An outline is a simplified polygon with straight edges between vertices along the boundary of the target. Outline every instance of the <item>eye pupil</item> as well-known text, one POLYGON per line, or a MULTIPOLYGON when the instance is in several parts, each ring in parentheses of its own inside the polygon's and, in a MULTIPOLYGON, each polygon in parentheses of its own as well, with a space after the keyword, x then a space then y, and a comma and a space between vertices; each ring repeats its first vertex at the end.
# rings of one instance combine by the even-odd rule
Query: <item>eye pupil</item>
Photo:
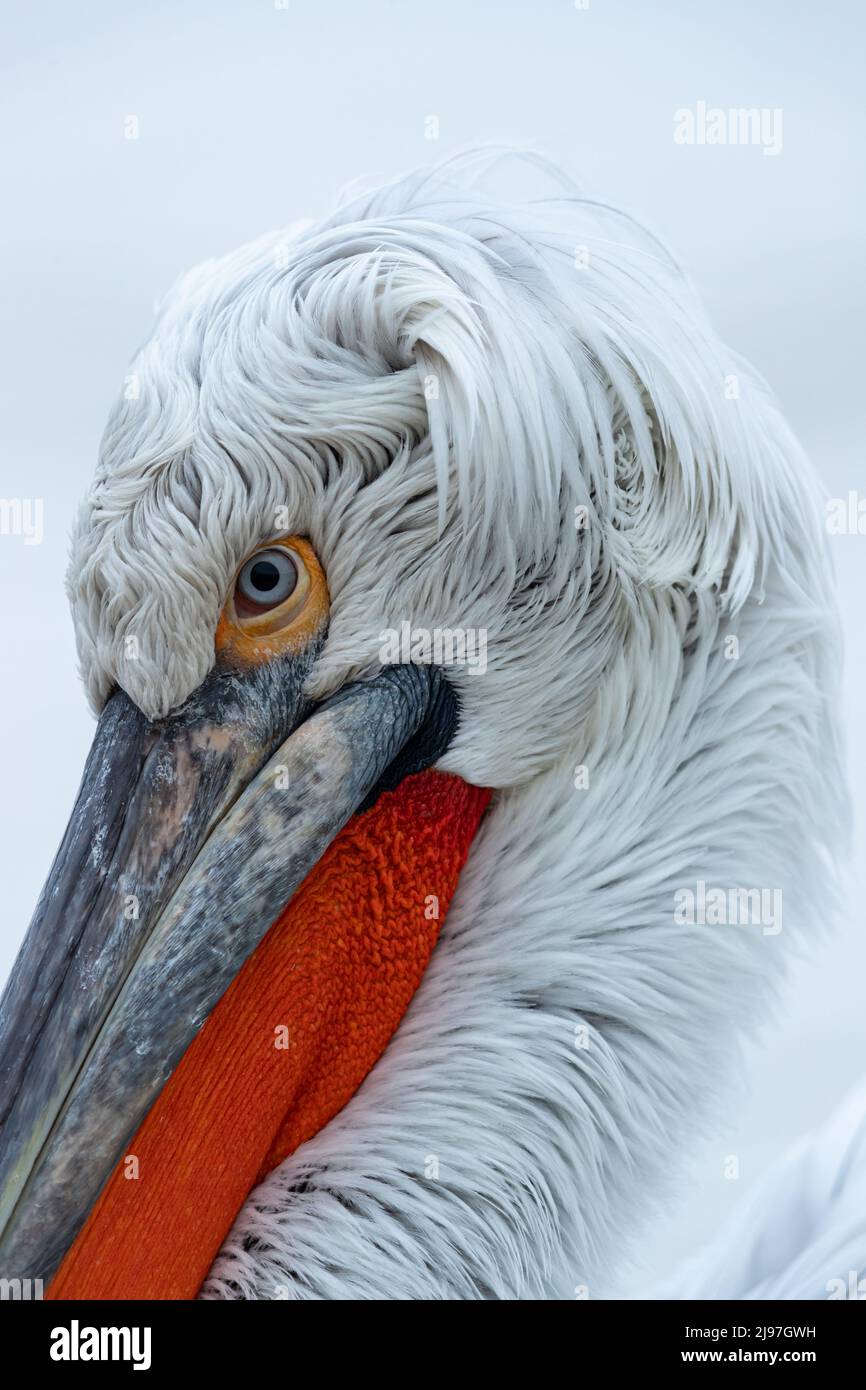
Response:
POLYGON ((280 574, 276 565, 269 561, 264 560, 255 563, 250 572, 250 580, 252 587, 264 593, 268 593, 276 587, 280 580, 280 574))
POLYGON ((298 567, 289 551, 278 548, 272 548, 252 557, 242 569, 237 582, 235 598, 236 603, 253 605, 252 612, 273 609, 290 597, 297 587, 299 575, 298 567))

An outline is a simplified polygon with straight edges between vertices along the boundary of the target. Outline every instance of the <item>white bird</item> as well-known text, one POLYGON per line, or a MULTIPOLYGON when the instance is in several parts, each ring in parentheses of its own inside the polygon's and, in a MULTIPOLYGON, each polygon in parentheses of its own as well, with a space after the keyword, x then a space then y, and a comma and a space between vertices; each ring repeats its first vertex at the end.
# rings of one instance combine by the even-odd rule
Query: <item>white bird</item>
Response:
MULTIPOLYGON (((267 236, 187 275, 166 298, 108 422, 95 479, 75 529, 68 581, 83 679, 100 724, 84 791, 7 997, 4 1045, 27 1062, 7 1073, 2 1266, 50 1276, 75 1240, 100 1239, 98 1194, 227 984, 356 807, 423 766, 492 792, 428 966, 365 1078, 250 1191, 202 1288, 205 1298, 536 1299, 605 1291, 719 1096, 743 1038, 765 1019, 789 958, 830 919, 847 816, 838 735, 839 637, 819 492, 808 464, 763 383, 717 337, 672 255, 629 217, 585 196, 541 160, 522 159, 552 181, 549 198, 506 201, 486 189, 500 156, 484 151, 349 196, 331 216, 267 236), (409 632, 414 675, 393 706, 382 644, 409 632), (264 760, 288 769, 294 821, 266 806, 264 760), (462 664, 430 646, 444 630, 465 636, 462 664), (51 951, 63 962, 85 958, 76 995, 51 951)), ((419 920, 431 889, 408 868, 401 890, 419 920)), ((227 1158, 243 1149, 244 1126, 218 1137, 227 1158)), ((175 1251, 192 1237, 179 1217, 165 1241, 175 1251)), ((251 1125, 263 1103, 254 1088, 245 1099, 251 1125)), ((147 1164, 135 1195, 147 1211, 147 1164)))

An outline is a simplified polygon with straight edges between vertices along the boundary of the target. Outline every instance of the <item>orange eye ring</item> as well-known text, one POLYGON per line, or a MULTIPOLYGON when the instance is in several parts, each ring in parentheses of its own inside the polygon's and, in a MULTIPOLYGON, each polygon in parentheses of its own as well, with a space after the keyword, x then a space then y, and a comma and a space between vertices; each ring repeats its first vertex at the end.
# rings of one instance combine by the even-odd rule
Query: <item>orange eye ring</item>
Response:
POLYGON ((216 652, 244 665, 260 664, 282 653, 302 650, 328 619, 329 595, 325 576, 310 542, 298 537, 290 537, 262 545, 246 558, 236 574, 218 623, 215 639, 216 652), (265 566, 268 580, 274 577, 274 592, 278 594, 288 587, 285 599, 268 605, 266 591, 262 590, 262 602, 255 601, 249 575, 255 577, 256 561, 265 566), (288 573, 291 567, 295 572, 293 585, 288 573))

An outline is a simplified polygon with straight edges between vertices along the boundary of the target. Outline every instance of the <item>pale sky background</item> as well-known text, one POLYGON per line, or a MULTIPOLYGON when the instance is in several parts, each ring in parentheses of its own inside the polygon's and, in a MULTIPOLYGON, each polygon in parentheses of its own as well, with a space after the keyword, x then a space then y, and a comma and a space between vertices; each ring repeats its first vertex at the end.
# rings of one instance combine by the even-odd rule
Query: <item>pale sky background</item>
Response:
MULTIPOLYGON (((0 800, 0 979, 6 976, 68 816, 93 727, 75 673, 72 633, 62 586, 72 512, 91 475, 104 419, 132 351, 148 329, 154 299, 190 264, 300 217, 325 212, 339 186, 361 174, 391 175, 478 141, 524 141, 555 157, 592 192, 620 202, 660 232, 691 271, 724 338, 755 363, 774 387, 833 497, 866 492, 863 345, 866 318, 863 73, 865 20, 861 0, 729 0, 592 0, 585 11, 569 0, 399 0, 185 0, 181 4, 5 2, 3 20, 0 136, 4 194, 0 355, 3 420, 0 496, 45 499, 44 542, 28 547, 20 536, 0 536, 0 585, 6 598, 0 700, 4 775, 0 800), (782 110, 782 151, 772 158, 756 147, 680 146, 673 141, 674 110, 701 102, 720 107, 756 106, 782 110), (129 115, 140 120, 140 139, 123 138, 129 115), (439 140, 425 139, 425 119, 438 118, 439 140)), ((690 1163, 674 1212, 653 1224, 638 1247, 643 1279, 651 1280, 718 1228, 773 1157, 800 1133, 824 1119, 866 1067, 864 904, 866 897, 866 734, 866 534, 834 541, 847 635, 846 688, 850 776, 858 809, 857 851, 845 924, 790 976, 778 1019, 749 1059, 749 1083, 690 1163), (740 1180, 723 1179, 724 1157, 739 1154, 740 1180)))

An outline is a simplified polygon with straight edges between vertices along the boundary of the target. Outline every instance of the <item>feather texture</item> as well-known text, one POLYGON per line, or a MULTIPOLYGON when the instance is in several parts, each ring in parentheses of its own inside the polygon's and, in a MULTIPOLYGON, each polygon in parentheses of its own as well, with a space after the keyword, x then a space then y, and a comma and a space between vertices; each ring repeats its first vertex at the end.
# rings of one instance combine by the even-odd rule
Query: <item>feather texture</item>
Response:
POLYGON ((819 497, 808 466, 762 382, 719 341, 673 257, 630 219, 583 196, 549 167, 552 197, 518 203, 484 192, 498 157, 479 153, 348 197, 329 218, 266 237, 187 276, 168 297, 108 424, 96 480, 76 530, 69 579, 83 678, 96 708, 116 681, 153 717, 177 707, 212 664, 214 626, 237 567, 254 544, 283 532, 309 535, 329 578, 332 626, 309 687, 317 698, 377 668, 383 628, 461 626, 487 633, 487 673, 453 669, 463 720, 441 768, 497 790, 428 971, 394 1042, 346 1109, 253 1192, 206 1286, 207 1297, 535 1298, 601 1290, 736 1060, 738 1039, 765 1017, 789 952, 823 926, 832 910, 833 862, 847 818, 836 727, 838 637, 819 497), (781 892, 784 928, 771 935, 759 924, 685 925, 676 918, 677 895, 700 884, 781 892))

